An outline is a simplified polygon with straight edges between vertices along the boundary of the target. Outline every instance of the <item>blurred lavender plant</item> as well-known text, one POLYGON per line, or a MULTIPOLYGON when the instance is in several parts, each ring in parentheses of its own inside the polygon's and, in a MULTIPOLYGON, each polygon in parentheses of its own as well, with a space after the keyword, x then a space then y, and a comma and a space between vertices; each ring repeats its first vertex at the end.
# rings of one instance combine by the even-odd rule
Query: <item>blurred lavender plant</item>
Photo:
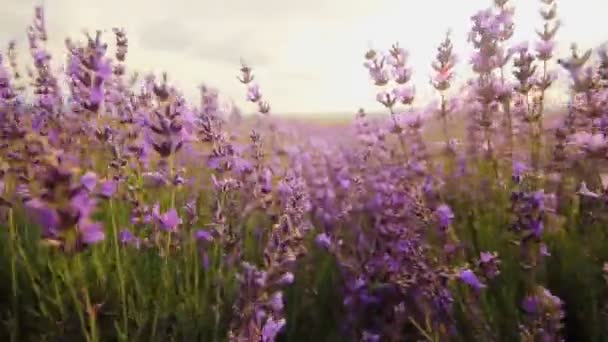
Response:
POLYGON ((67 39, 66 92, 52 71, 43 9, 37 7, 33 24, 28 29, 34 96, 28 99, 13 41, 0 56, 0 215, 1 270, 0 317, 5 323, 0 330, 16 340, 40 339, 133 340, 195 340, 272 341, 284 338, 380 341, 423 340, 601 340, 606 336, 599 324, 600 306, 606 299, 598 271, 606 261, 604 232, 606 189, 608 54, 600 49, 597 63, 574 46, 570 58, 557 60, 571 76, 573 97, 561 125, 554 133, 553 164, 543 164, 545 92, 556 80, 551 68, 558 25, 554 0, 542 0, 544 28, 532 51, 526 44, 510 46, 514 10, 507 0, 494 0, 493 7, 473 15, 469 40, 475 49, 471 62, 475 77, 451 100, 456 59, 449 34, 438 47, 431 83, 441 98, 424 109, 413 108, 415 95, 406 51, 396 43, 387 52, 367 51, 364 65, 377 89, 377 101, 391 113, 387 121, 359 111, 352 126, 299 123, 272 115, 251 68, 242 62, 239 79, 259 114, 251 119, 223 103, 219 91, 203 83, 198 107, 190 106, 182 92, 170 84, 167 75, 139 78, 126 63, 129 42, 124 29, 113 28, 114 52, 103 41, 100 31, 81 42, 67 39), (422 129, 431 114, 438 114, 452 165, 440 169, 422 129), (460 103, 471 121, 464 154, 452 140, 448 117, 460 115, 460 103), (64 254, 38 246, 38 227, 45 243, 63 249, 64 254), (580 278, 589 283, 589 297, 571 289, 581 286, 580 278), (556 183, 559 208, 555 209, 552 183, 556 183), (327 292, 342 304, 333 308, 327 292), (514 73, 505 73, 512 57, 514 73), (520 152, 530 152, 530 158, 520 158, 520 152))

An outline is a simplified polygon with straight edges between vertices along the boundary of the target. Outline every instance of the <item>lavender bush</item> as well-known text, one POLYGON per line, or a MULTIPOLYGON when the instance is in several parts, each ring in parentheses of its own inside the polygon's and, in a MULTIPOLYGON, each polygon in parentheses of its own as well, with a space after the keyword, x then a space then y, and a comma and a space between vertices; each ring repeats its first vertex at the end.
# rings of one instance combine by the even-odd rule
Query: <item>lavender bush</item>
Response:
POLYGON ((27 29, 30 58, 21 58, 13 41, 0 54, 0 339, 10 341, 312 341, 608 341, 608 50, 581 51, 574 45, 569 56, 554 56, 559 26, 556 0, 540 0, 542 26, 536 42, 512 42, 514 9, 508 0, 494 0, 492 6, 472 15, 469 41, 475 52, 468 61, 475 75, 457 92, 452 91, 457 60, 449 32, 439 44, 430 81, 439 99, 422 109, 412 107, 415 96, 406 48, 397 43, 386 50, 368 50, 363 57, 378 102, 386 108, 386 117, 374 118, 361 109, 338 137, 325 125, 297 123, 272 115, 271 101, 265 97, 251 66, 244 63, 237 78, 257 115, 243 117, 239 108, 222 106, 218 90, 202 84, 199 105, 189 104, 167 75, 138 75, 129 68, 127 32, 114 28, 112 37, 97 32, 81 40, 67 39, 62 74, 52 70, 43 8, 36 8, 32 24, 27 29), (548 128, 546 93, 554 83, 559 67, 570 76, 571 95, 568 106, 554 115, 560 125, 548 128), (424 124, 437 119, 441 133, 438 142, 425 138, 424 124), (452 120, 466 120, 466 138, 459 141, 450 129, 452 120))

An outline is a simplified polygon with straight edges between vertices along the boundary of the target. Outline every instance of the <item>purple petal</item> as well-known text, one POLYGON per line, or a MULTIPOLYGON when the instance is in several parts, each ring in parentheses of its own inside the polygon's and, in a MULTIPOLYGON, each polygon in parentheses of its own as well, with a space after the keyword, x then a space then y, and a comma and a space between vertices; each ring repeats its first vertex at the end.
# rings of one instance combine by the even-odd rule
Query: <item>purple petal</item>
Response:
POLYGON ((454 219, 454 215, 451 209, 448 205, 444 204, 442 204, 437 207, 436 212, 436 213, 439 223, 442 227, 446 227, 450 225, 454 219))
POLYGON ((168 183, 164 176, 161 173, 157 172, 147 172, 143 174, 144 186, 153 188, 157 188, 167 184, 168 183))
POLYGON ((265 323, 262 329, 262 342, 271 342, 275 341, 276 337, 286 324, 286 319, 282 318, 278 320, 274 320, 271 316, 265 323))
POLYGON ((213 241, 213 237, 211 233, 209 231, 203 230, 197 230, 195 234, 196 239, 199 240, 203 240, 209 242, 213 241))
POLYGON ((482 263, 486 263, 491 261, 494 257, 494 255, 490 252, 481 252, 480 255, 480 260, 482 263))
POLYGON ((326 249, 330 247, 331 245, 331 241, 330 237, 326 234, 324 233, 322 233, 318 235, 317 236, 315 239, 316 242, 319 247, 326 248, 326 249))
POLYGON ((546 244, 545 243, 541 243, 540 246, 540 254, 543 256, 551 256, 551 255, 546 244))
POLYGON ((110 180, 103 182, 100 187, 100 193, 103 197, 110 198, 114 195, 117 190, 117 181, 113 180, 110 180))
POLYGON ((52 231, 58 228, 59 223, 60 219, 56 211, 48 206, 43 202, 37 199, 33 199, 25 203, 26 209, 30 214, 35 222, 48 232, 52 231))
POLYGON ((133 233, 131 231, 127 230, 121 230, 119 234, 119 238, 121 242, 121 243, 126 244, 130 243, 135 238, 133 233))
POLYGON ((97 175, 93 172, 90 171, 86 173, 81 177, 81 184, 89 191, 93 191, 97 183, 97 175))
POLYGON ((110 59, 105 61, 98 61, 97 66, 98 70, 97 74, 104 79, 106 79, 111 76, 112 72, 112 68, 110 59))
POLYGON ((92 103, 98 104, 102 102, 104 97, 104 91, 102 87, 96 87, 91 90, 90 98, 92 103))
POLYGON ((481 283, 477 277, 471 270, 467 269, 461 271, 458 277, 458 278, 466 284, 472 287, 473 289, 478 290, 482 289, 483 288, 487 286, 482 283, 481 283))
POLYGON ((536 313, 538 311, 539 307, 539 300, 537 296, 526 296, 522 302, 522 307, 524 311, 530 314, 536 313))
POLYGON ((284 304, 283 303, 283 296, 282 292, 279 291, 274 293, 271 297, 269 301, 269 305, 273 310, 278 312, 283 309, 284 304))
POLYGON ((294 280, 294 275, 290 272, 286 272, 278 281, 279 284, 284 285, 292 284, 294 280))
POLYGON ((97 222, 85 222, 79 224, 79 228, 80 236, 82 241, 88 244, 93 244, 104 240, 105 236, 102 224, 97 222))
POLYGON ((161 221, 162 225, 165 230, 170 231, 175 230, 180 223, 182 222, 175 208, 171 208, 169 211, 162 215, 161 221))
POLYGON ((85 191, 81 191, 73 197, 70 202, 71 206, 76 209, 80 213, 80 217, 85 218, 90 216, 94 212, 96 204, 95 200, 88 195, 85 191))

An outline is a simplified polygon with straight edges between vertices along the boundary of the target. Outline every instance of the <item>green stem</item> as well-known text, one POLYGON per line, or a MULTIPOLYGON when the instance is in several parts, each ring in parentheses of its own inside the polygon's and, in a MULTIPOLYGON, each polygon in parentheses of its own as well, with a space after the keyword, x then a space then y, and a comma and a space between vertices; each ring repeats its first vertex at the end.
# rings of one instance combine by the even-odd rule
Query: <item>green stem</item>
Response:
POLYGON ((119 242, 119 234, 116 222, 115 213, 113 205, 113 201, 110 199, 109 203, 110 207, 111 222, 113 231, 115 256, 116 263, 118 275, 120 296, 121 306, 123 325, 121 334, 121 340, 124 336, 125 340, 128 336, 128 304, 126 298, 125 279, 121 255, 121 250, 119 242))
MULTIPOLYGON (((170 183, 171 189, 170 208, 175 208, 176 196, 175 186, 173 182, 175 174, 174 169, 174 154, 171 154, 168 159, 169 176, 171 184, 170 183)), ((168 260, 171 248, 172 236, 171 232, 169 232, 166 247, 165 255, 167 264, 168 264, 168 260)))
POLYGON ((398 129, 398 133, 397 133, 401 148, 404 155, 404 158, 407 163, 409 156, 409 155, 406 142, 403 136, 402 128, 399 125, 396 118, 396 114, 391 106, 390 108, 389 106, 390 114, 396 129, 398 129))
POLYGON ((9 209, 8 217, 10 240, 11 252, 10 250, 11 268, 11 276, 12 298, 12 310, 14 317, 14 321, 11 327, 13 330, 11 334, 11 341, 18 341, 19 339, 18 335, 19 329, 19 307, 18 292, 17 290, 18 286, 16 258, 16 251, 17 235, 14 223, 14 213, 12 208, 9 209))
POLYGON ((52 261, 50 259, 48 262, 48 268, 51 273, 55 299, 54 298, 55 304, 59 310, 61 321, 64 322, 67 320, 67 316, 65 307, 63 303, 62 291, 60 290, 60 286, 59 281, 60 275, 55 268, 52 261))
POLYGON ((97 328, 96 309, 92 306, 90 295, 86 281, 86 273, 82 260, 80 253, 76 258, 76 260, 80 274, 85 278, 83 282, 83 287, 82 291, 84 296, 85 304, 86 311, 89 319, 89 330, 90 328, 89 336, 91 342, 97 342, 99 339, 97 328))
POLYGON ((437 340, 435 337, 431 336, 429 332, 428 332, 417 323, 413 318, 409 317, 409 320, 414 326, 422 335, 427 341, 432 342, 436 342, 437 340))
POLYGON ((85 337, 86 341, 91 341, 91 337, 87 328, 84 316, 81 307, 82 304, 79 299, 75 286, 75 282, 73 277, 71 273, 71 268, 65 256, 62 256, 63 274, 64 272, 65 282, 69 293, 74 303, 75 310, 78 316, 81 326, 82 331, 85 337))
POLYGON ((218 261, 217 270, 217 275, 216 279, 217 283, 215 285, 215 317, 213 333, 213 342, 219 342, 219 325, 221 316, 220 314, 221 300, 220 285, 223 280, 223 275, 222 268, 223 266, 222 249, 219 248, 219 244, 215 246, 216 256, 218 261))

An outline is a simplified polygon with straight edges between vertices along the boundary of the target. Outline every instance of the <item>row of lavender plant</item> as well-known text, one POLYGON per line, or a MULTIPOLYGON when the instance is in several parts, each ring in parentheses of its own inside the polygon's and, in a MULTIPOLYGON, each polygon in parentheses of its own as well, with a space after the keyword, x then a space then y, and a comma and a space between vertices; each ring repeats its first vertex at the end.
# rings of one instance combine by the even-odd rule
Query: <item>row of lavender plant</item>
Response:
POLYGON ((0 56, 0 263, 0 338, 13 341, 45 340, 128 341, 150 340, 219 341, 332 340, 365 341, 543 341, 608 340, 608 239, 606 235, 608 182, 605 171, 608 148, 608 51, 580 53, 575 45, 567 58, 557 59, 554 52, 559 25, 556 0, 540 0, 543 26, 532 50, 527 43, 512 43, 514 7, 506 0, 494 0, 492 6, 472 16, 469 40, 475 50, 469 62, 475 75, 459 90, 454 89, 456 60, 450 34, 439 44, 430 82, 439 99, 421 110, 411 107, 416 95, 406 49, 395 43, 388 51, 370 50, 363 56, 379 101, 387 110, 386 118, 372 118, 360 109, 351 125, 339 127, 344 133, 337 137, 332 126, 298 123, 275 116, 250 67, 243 63, 238 79, 257 115, 243 118, 238 108, 224 106, 216 89, 201 85, 199 105, 190 104, 165 74, 140 76, 126 64, 129 45, 125 30, 115 29, 112 50, 99 31, 81 41, 67 39, 63 73, 53 72, 43 9, 38 7, 27 31, 32 66, 22 64, 13 41, 0 56), (557 127, 546 128, 547 92, 555 81, 558 67, 570 74, 571 97, 557 127), (440 142, 426 140, 424 126, 432 115, 441 124, 440 142), (451 128, 457 120, 467 120, 466 138, 459 141, 451 128))

